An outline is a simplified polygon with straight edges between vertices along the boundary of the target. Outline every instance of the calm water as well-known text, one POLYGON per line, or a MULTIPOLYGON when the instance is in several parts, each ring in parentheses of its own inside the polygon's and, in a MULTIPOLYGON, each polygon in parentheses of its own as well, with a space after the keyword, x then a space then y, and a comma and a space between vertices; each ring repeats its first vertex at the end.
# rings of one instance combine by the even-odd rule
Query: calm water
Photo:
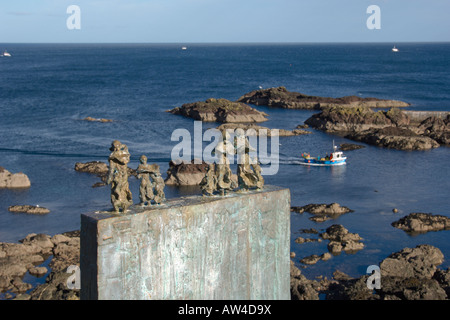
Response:
MULTIPOLYGON (((128 145, 132 158, 131 166, 137 167, 139 156, 146 153, 150 162, 159 164, 165 177, 172 148, 177 144, 169 139, 175 128, 193 129, 193 120, 169 114, 165 111, 176 106, 213 97, 234 100, 252 90, 283 85, 289 90, 312 95, 333 96, 354 95, 403 100, 413 104, 409 109, 450 111, 450 44, 397 44, 401 51, 396 54, 391 52, 392 44, 300 45, 190 45, 184 52, 179 45, 34 45, 2 44, 14 57, 0 59, 0 165, 13 172, 26 172, 33 185, 27 191, 0 190, 0 241, 14 242, 33 232, 52 235, 80 228, 80 214, 110 207, 108 187, 90 188, 99 178, 74 171, 74 164, 79 161, 108 160, 110 141, 117 139, 128 145), (43 216, 10 213, 6 208, 15 204, 38 204, 51 210, 50 214, 43 216), (80 121, 87 116, 114 119, 114 123, 95 123, 80 121)), ((294 241, 299 229, 313 227, 321 231, 335 223, 343 224, 351 232, 358 232, 364 239, 365 249, 352 255, 343 254, 307 267, 303 272, 310 277, 323 274, 329 277, 336 268, 357 277, 364 274, 368 265, 376 264, 394 251, 424 243, 435 245, 447 256, 442 268, 450 265, 450 231, 432 232, 412 238, 389 224, 412 211, 449 215, 450 172, 448 168, 449 149, 444 147, 424 152, 408 152, 389 150, 368 146, 364 149, 348 152, 348 166, 336 168, 308 168, 296 164, 296 158, 303 152, 310 152, 314 155, 329 152, 334 138, 336 145, 349 140, 315 131, 312 135, 280 138, 281 164, 277 175, 265 177, 266 183, 289 187, 292 205, 339 202, 355 211, 324 223, 311 222, 308 213, 291 215, 292 250, 296 253, 296 261, 308 255, 326 253, 326 242, 297 245, 294 241), (395 206, 401 213, 391 213, 395 206)), ((312 115, 311 111, 257 108, 269 114, 269 120, 264 125, 274 128, 292 129, 312 115)), ((199 192, 197 188, 166 188, 167 198, 199 192)), ((138 198, 138 181, 132 177, 130 181, 135 202, 138 198)), ((204 128, 211 127, 217 124, 205 124, 204 128)))

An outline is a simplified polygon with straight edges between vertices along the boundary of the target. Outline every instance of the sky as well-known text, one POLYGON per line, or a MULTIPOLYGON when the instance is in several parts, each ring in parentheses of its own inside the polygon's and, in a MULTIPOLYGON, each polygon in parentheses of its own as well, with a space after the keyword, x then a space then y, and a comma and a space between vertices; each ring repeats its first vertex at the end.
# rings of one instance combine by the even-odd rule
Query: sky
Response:
POLYGON ((0 0, 0 43, 203 43, 294 42, 437 42, 450 41, 450 0, 190 0, 16 0, 12 1, 0 0), (67 20, 74 21, 71 12, 67 14, 67 9, 71 4, 80 7, 79 22, 79 29, 68 29, 67 20), (367 8, 375 4, 379 9, 379 29, 368 29, 367 20, 373 18, 374 11, 367 13, 367 8))

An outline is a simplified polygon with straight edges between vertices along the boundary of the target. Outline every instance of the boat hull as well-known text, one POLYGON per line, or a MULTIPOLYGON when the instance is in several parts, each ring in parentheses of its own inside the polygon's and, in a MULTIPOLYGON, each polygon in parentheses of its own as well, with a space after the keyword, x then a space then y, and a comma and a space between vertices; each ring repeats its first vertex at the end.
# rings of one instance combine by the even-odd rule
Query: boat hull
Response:
POLYGON ((314 159, 310 158, 312 159, 302 159, 300 163, 300 164, 310 166, 338 166, 347 164, 345 159, 341 160, 320 160, 314 159))

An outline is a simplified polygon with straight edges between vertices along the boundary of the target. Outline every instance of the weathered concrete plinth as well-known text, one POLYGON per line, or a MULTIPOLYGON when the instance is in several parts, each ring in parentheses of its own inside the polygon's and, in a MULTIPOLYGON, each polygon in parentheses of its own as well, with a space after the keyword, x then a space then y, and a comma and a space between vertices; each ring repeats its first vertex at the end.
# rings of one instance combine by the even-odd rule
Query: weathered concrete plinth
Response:
POLYGON ((207 197, 197 196, 168 200, 165 204, 145 209, 134 207, 125 216, 108 213, 95 213, 81 216, 81 299, 199 299, 221 299, 225 300, 240 299, 290 299, 290 190, 266 185, 263 191, 251 191, 244 193, 233 193, 224 197, 207 197))

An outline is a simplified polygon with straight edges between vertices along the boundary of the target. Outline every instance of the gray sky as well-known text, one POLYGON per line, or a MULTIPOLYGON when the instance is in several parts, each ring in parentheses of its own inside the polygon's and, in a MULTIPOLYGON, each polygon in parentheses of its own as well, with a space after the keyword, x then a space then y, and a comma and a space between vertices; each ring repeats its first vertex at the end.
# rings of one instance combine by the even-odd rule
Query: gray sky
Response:
POLYGON ((86 42, 164 42, 168 43, 211 42, 412 42, 416 41, 425 42, 450 41, 450 0, 252 0, 40 0, 19 0, 11 1, 1 0, 0 7, 0 43, 60 42, 65 43, 86 42), (80 18, 81 30, 71 30, 67 29, 66 21, 70 15, 66 12, 69 5, 77 5, 81 10, 80 18), (370 5, 378 5, 381 11, 381 29, 369 30, 365 22, 372 15, 365 12, 370 5))

